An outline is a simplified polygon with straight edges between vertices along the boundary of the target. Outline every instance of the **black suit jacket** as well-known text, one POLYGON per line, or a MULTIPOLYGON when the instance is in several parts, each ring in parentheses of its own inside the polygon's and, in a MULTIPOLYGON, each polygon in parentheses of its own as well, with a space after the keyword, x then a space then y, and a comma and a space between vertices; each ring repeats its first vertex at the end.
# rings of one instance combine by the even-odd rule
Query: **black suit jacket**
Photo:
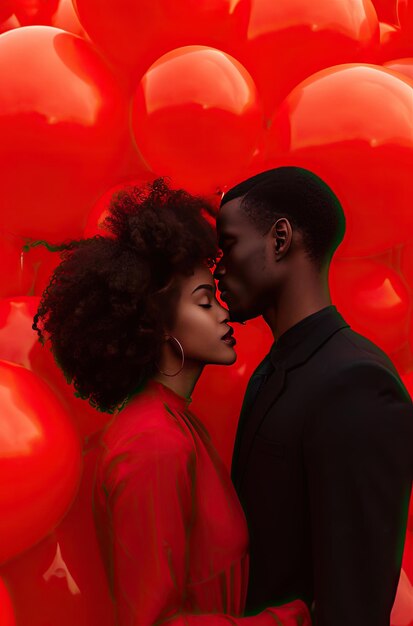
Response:
POLYGON ((413 410, 411 400, 390 360, 380 349, 365 338, 352 331, 333 306, 324 309, 297 345, 277 352, 277 346, 270 353, 275 369, 261 388, 250 412, 240 420, 234 453, 232 476, 249 524, 251 543, 251 558, 247 613, 254 613, 267 606, 279 604, 299 596, 313 607, 315 626, 388 626, 399 577, 413 471, 413 410))

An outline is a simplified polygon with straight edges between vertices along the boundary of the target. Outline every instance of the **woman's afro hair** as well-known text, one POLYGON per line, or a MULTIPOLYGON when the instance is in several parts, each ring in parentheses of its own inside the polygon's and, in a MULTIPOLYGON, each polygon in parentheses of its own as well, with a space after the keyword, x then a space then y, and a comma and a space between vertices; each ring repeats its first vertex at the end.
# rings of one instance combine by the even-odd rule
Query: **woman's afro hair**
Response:
POLYGON ((73 384, 78 395, 100 411, 112 413, 120 409, 128 398, 156 373, 166 329, 172 327, 179 294, 180 278, 189 275, 201 264, 213 265, 218 253, 215 230, 206 216, 214 212, 205 200, 192 196, 183 190, 173 190, 160 178, 145 186, 126 188, 113 196, 109 208, 109 215, 103 224, 109 236, 98 235, 88 239, 70 241, 54 248, 61 252, 61 260, 43 294, 33 325, 43 343, 49 339, 52 352, 68 382, 73 384))

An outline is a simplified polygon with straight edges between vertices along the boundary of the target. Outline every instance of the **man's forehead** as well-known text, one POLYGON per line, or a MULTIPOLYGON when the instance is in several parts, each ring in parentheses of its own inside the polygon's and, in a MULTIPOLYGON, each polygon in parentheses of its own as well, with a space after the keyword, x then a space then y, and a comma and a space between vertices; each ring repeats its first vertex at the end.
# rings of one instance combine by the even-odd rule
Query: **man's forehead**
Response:
POLYGON ((246 221, 246 217, 245 213, 241 208, 242 197, 235 198, 224 204, 220 209, 217 216, 217 227, 218 231, 225 231, 229 229, 240 228, 246 221))

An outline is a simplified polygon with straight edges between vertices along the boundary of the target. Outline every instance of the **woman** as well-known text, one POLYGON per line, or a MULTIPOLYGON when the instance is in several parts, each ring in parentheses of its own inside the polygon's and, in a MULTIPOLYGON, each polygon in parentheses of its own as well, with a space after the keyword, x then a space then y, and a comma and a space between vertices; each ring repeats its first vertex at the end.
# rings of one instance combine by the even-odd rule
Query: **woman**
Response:
POLYGON ((57 361, 80 395, 101 410, 115 413, 101 437, 101 454, 97 469, 94 499, 95 520, 120 626, 165 624, 190 626, 236 624, 297 626, 310 623, 306 606, 299 599, 281 607, 267 609, 255 617, 241 618, 246 593, 248 562, 246 521, 227 472, 215 450, 204 427, 189 410, 190 396, 206 363, 229 365, 235 361, 233 330, 228 325, 228 312, 216 301, 214 281, 210 269, 218 253, 214 231, 202 215, 206 203, 181 191, 171 191, 161 179, 143 189, 130 189, 115 196, 106 223, 111 235, 65 244, 63 258, 43 296, 34 325, 42 339, 49 338, 57 361))

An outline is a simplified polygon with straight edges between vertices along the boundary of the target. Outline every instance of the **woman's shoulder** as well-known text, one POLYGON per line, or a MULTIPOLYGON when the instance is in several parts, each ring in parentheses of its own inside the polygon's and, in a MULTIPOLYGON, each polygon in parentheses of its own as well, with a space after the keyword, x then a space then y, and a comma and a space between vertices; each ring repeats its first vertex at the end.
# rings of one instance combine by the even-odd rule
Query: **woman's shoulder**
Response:
POLYGON ((162 396, 155 393, 143 390, 134 397, 110 422, 101 437, 100 443, 104 450, 107 457, 142 450, 150 454, 192 454, 194 447, 194 443, 183 423, 182 417, 167 404, 162 396))

